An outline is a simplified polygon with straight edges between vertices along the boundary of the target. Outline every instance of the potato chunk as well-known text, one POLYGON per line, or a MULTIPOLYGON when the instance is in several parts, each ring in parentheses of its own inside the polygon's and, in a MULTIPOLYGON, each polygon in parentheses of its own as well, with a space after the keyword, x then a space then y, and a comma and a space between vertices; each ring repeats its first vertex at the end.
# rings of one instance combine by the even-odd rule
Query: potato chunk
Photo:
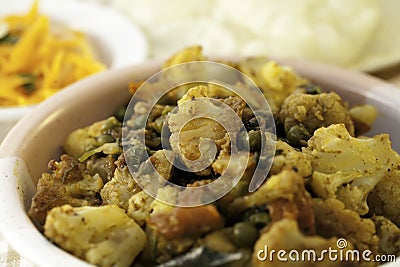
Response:
POLYGON ((68 204, 63 206, 54 208, 48 214, 44 228, 44 234, 52 241, 64 249, 81 258, 89 262, 98 266, 112 266, 121 267, 130 266, 137 255, 143 250, 146 240, 146 235, 143 230, 116 205, 109 205, 98 207, 84 207, 74 208, 68 204))

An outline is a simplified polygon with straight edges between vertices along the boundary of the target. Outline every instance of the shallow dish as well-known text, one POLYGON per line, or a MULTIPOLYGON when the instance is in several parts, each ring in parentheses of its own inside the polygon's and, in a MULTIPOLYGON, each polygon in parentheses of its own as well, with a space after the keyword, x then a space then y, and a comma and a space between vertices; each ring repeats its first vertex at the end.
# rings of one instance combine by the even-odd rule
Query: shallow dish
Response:
MULTIPOLYGON (((140 30, 127 19, 112 9, 91 3, 87 3, 82 1, 66 0, 41 0, 39 4, 39 12, 48 16, 53 22, 65 25, 72 29, 78 30, 85 33, 94 50, 95 55, 109 68, 116 68, 140 62, 144 60, 147 56, 147 44, 144 36, 140 30)), ((17 107, 0 107, 0 142, 16 122, 19 119, 25 114, 29 113, 33 108, 35 106, 17 107)), ((34 1, 28 0, 14 0, 12 1, 0 1, 0 17, 11 14, 26 13, 34 1)))
MULTIPOLYGON (((7 136, 0 148, 0 214, 3 214, 0 224, 3 234, 13 248, 20 254, 39 266, 91 266, 53 245, 37 230, 28 217, 26 213, 30 206, 30 201, 35 190, 35 185, 40 174, 46 170, 47 163, 50 159, 59 157, 61 150, 61 146, 69 132, 75 129, 104 118, 113 113, 120 105, 124 104, 129 96, 127 85, 130 81, 144 79, 159 70, 160 62, 151 62, 143 64, 109 71, 94 75, 71 86, 41 103, 34 112, 21 119, 7 136), (71 104, 64 105, 65 101, 71 104), (91 93, 96 89, 96 94, 91 93)), ((292 66, 298 73, 318 83, 326 90, 334 90, 351 103, 366 103, 374 105, 379 111, 379 117, 368 135, 384 132, 390 133, 394 149, 400 152, 400 138, 398 126, 400 122, 400 90, 380 80, 355 72, 351 72, 325 65, 302 61, 278 60, 279 63, 292 66)), ((394 262, 386 266, 395 266, 394 262)))

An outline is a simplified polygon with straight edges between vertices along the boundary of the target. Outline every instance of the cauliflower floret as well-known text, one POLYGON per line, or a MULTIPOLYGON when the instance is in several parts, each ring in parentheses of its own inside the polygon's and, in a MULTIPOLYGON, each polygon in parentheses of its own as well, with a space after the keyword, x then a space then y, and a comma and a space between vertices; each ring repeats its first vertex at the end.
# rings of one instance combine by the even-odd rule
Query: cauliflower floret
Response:
POLYGON ((323 93, 315 95, 305 94, 293 94, 286 98, 279 113, 279 119, 284 125, 286 135, 290 143, 299 146, 295 143, 301 142, 303 140, 296 140, 297 137, 303 137, 300 134, 304 135, 305 141, 310 137, 316 129, 324 126, 326 127, 332 124, 336 124, 343 123, 351 135, 354 136, 354 126, 349 112, 345 107, 340 96, 332 92, 330 93, 323 93), (303 129, 302 133, 298 132, 303 129))
POLYGON ((140 186, 145 189, 148 193, 152 195, 156 195, 159 189, 162 188, 171 177, 173 168, 174 156, 173 152, 166 150, 158 150, 149 158, 144 162, 140 164, 138 171, 132 174, 135 179, 140 186), (167 154, 169 155, 167 159, 167 154))
POLYGON ((179 109, 176 113, 170 114, 168 121, 169 128, 171 132, 170 141, 172 148, 176 151, 180 151, 181 159, 189 168, 193 169, 198 162, 197 160, 206 161, 209 165, 214 158, 213 152, 217 153, 223 143, 226 132, 223 126, 230 130, 230 134, 237 133, 240 129, 230 119, 226 112, 228 108, 232 109, 240 119, 246 103, 238 97, 229 97, 225 99, 217 100, 210 100, 208 93, 208 87, 203 85, 192 87, 178 102, 179 109), (206 139, 214 140, 217 147, 217 151, 208 146, 212 144, 205 142, 201 142, 206 139), (211 119, 202 117, 194 118, 199 115, 203 116, 210 114, 218 117, 211 119))
POLYGON ((337 237, 343 237, 352 242, 357 249, 361 251, 368 249, 374 253, 378 253, 378 245, 379 239, 376 233, 375 226, 372 219, 362 218, 355 212, 345 208, 345 205, 339 200, 333 198, 324 200, 315 197, 312 204, 315 216, 315 221, 317 232, 317 234, 327 238, 336 236, 337 237))
POLYGON ((278 221, 283 218, 287 218, 297 220, 302 231, 309 233, 315 232, 314 225, 314 216, 311 204, 311 197, 304 187, 304 179, 292 170, 284 170, 280 173, 272 176, 255 192, 249 195, 235 199, 230 207, 232 211, 240 212, 244 209, 250 207, 267 205, 272 221, 278 221))
POLYGON ((127 214, 133 219, 140 225, 142 226, 144 225, 152 210, 152 205, 151 205, 154 200, 154 198, 153 198, 144 191, 140 191, 132 196, 129 200, 128 205, 127 214))
POLYGON ((295 169, 298 174, 303 177, 309 177, 312 173, 311 160, 311 156, 307 154, 301 152, 295 149, 289 145, 285 142, 281 141, 276 141, 276 153, 271 167, 270 174, 273 175, 280 173, 284 169, 295 169))
POLYGON ((168 68, 169 67, 183 63, 195 61, 202 61, 206 60, 202 52, 202 47, 200 46, 191 46, 182 50, 175 54, 170 58, 166 61, 164 63, 162 67, 164 69, 168 68))
POLYGON ((52 209, 48 214, 44 228, 44 235, 64 249, 70 252, 78 257, 98 266, 130 266, 137 255, 142 251, 145 246, 146 240, 146 233, 116 205, 109 205, 97 207, 86 207, 74 208, 68 205, 52 209))
POLYGON ((229 177, 235 178, 240 177, 240 180, 244 182, 249 183, 254 173, 255 168, 257 164, 256 158, 254 154, 240 153, 233 156, 224 153, 220 153, 218 157, 212 164, 212 168, 216 174, 224 174, 224 176, 229 177))
POLYGON ((84 163, 79 163, 76 159, 62 154, 60 163, 53 160, 49 162, 49 169, 52 170, 52 174, 43 173, 37 184, 37 190, 32 200, 31 207, 29 211, 29 215, 33 222, 40 228, 44 224, 47 212, 56 206, 60 206, 65 204, 69 204, 76 207, 90 205, 97 205, 101 204, 101 199, 97 196, 103 186, 103 180, 98 174, 90 175, 84 163))
MULTIPOLYGON (((158 174, 164 178, 164 179, 168 180, 171 178, 173 167, 173 163, 169 161, 169 160, 165 154, 169 152, 166 150, 157 150, 149 159, 149 160, 154 167, 158 174)), ((141 165, 145 165, 149 163, 148 162, 145 162, 141 165)), ((139 173, 141 171, 140 167, 139 169, 139 173)))
POLYGON ((352 138, 343 124, 337 124, 327 127, 323 127, 315 131, 314 135, 308 142, 308 148, 303 148, 303 152, 312 157, 312 166, 314 171, 312 176, 311 187, 313 192, 318 196, 322 198, 337 198, 345 203, 346 207, 351 209, 362 215, 367 213, 369 209, 367 205, 366 200, 368 195, 382 178, 393 172, 392 166, 398 163, 398 154, 391 147, 391 143, 387 134, 378 135, 371 138, 352 138))
POLYGON ((393 255, 400 256, 400 229, 392 222, 388 219, 382 216, 374 216, 370 219, 375 223, 376 229, 377 234, 379 238, 379 252, 388 255, 393 255))
POLYGON ((168 180, 171 177, 173 165, 165 156, 165 150, 159 150, 152 155, 149 159, 144 162, 142 162, 138 168, 138 171, 132 174, 126 164, 125 160, 121 158, 116 169, 113 177, 110 182, 106 183, 101 191, 101 196, 104 204, 115 204, 124 209, 127 210, 129 205, 129 199, 141 190, 141 186, 145 186, 154 184, 155 188, 145 188, 149 190, 152 189, 157 190, 160 184, 155 182, 155 178, 159 183, 159 175, 168 180), (138 184, 140 181, 140 187, 138 184))
POLYGON ((131 175, 129 170, 127 166, 119 167, 115 169, 114 175, 111 181, 107 182, 101 190, 100 194, 104 204, 114 204, 126 210, 128 207, 128 201, 132 195, 142 190, 137 184, 131 175))
MULTIPOLYGON (((306 236, 302 234, 295 220, 286 219, 286 218, 272 224, 260 237, 255 244, 252 259, 253 267, 281 267, 294 266, 299 267, 303 266, 307 267, 318 266, 327 266, 331 267, 336 266, 354 266, 351 263, 342 261, 333 261, 326 257, 325 256, 323 261, 314 260, 322 255, 322 251, 330 248, 337 249, 337 238, 326 239, 319 236, 306 236), (292 250, 297 250, 301 256, 303 250, 311 250, 315 251, 316 258, 313 258, 312 253, 308 254, 304 253, 306 260, 302 261, 303 260, 292 261, 288 254, 292 250), (288 260, 286 261, 281 261, 277 258, 277 254, 273 254, 273 260, 269 260, 272 250, 277 252, 283 249, 287 253, 284 257, 288 260), (265 260, 261 260, 259 258, 263 259, 265 256, 265 260), (307 259, 309 254, 310 260, 307 259)), ((350 243, 347 248, 343 250, 344 252, 348 249, 352 249, 352 245, 350 243)))
POLYGON ((298 75, 289 67, 279 65, 275 62, 262 57, 257 58, 249 58, 244 60, 238 64, 238 69, 248 76, 259 86, 270 105, 273 113, 277 113, 279 110, 285 98, 289 96, 297 87, 308 83, 307 80, 298 75))
POLYGON ((111 155, 107 155, 106 157, 94 158, 89 159, 86 163, 86 167, 88 171, 91 175, 93 175, 97 174, 101 176, 104 183, 105 183, 111 180, 115 171, 116 167, 115 160, 113 156, 111 155))
MULTIPOLYGON (((214 173, 222 175, 223 174, 227 177, 235 178, 240 177, 240 181, 245 182, 248 184, 253 176, 255 168, 257 164, 256 156, 252 153, 240 152, 234 155, 231 155, 230 150, 230 138, 227 133, 224 138, 220 140, 221 149, 217 158, 211 165, 214 173)), ((229 182, 231 181, 229 178, 229 182)))
POLYGON ((184 158, 191 161, 197 160, 202 156, 199 147, 200 140, 204 138, 209 138, 215 140, 219 140, 223 138, 226 132, 220 124, 210 119, 204 118, 191 119, 205 109, 210 109, 219 113, 222 111, 210 101, 208 105, 198 105, 193 100, 193 104, 182 105, 186 102, 199 97, 207 97, 207 86, 198 86, 191 89, 178 102, 179 106, 179 110, 177 113, 169 115, 168 124, 171 132, 170 141, 171 145, 175 151, 180 151, 184 158), (191 100, 184 101, 189 98, 191 100))
POLYGON ((384 216, 389 219, 393 222, 398 226, 400 226, 400 214, 399 210, 400 204, 400 160, 398 160, 399 163, 392 165, 387 164, 387 168, 390 168, 390 172, 385 175, 382 179, 375 187, 368 197, 367 201, 370 208, 373 213, 384 216))
POLYGON ((114 143, 116 138, 120 137, 121 133, 121 124, 115 117, 111 117, 107 119, 102 121, 96 122, 89 126, 84 128, 78 129, 72 132, 67 138, 65 143, 64 148, 67 154, 71 156, 76 158, 81 157, 84 153, 99 147, 107 143, 114 143))
POLYGON ((172 210, 173 206, 166 204, 163 202, 159 201, 159 199, 164 200, 168 199, 169 203, 175 203, 177 199, 178 193, 176 189, 169 186, 158 188, 157 197, 156 199, 153 198, 144 191, 142 191, 132 196, 129 200, 129 205, 128 209, 127 214, 136 221, 139 225, 144 225, 150 214, 153 215, 160 213, 168 213, 172 210))

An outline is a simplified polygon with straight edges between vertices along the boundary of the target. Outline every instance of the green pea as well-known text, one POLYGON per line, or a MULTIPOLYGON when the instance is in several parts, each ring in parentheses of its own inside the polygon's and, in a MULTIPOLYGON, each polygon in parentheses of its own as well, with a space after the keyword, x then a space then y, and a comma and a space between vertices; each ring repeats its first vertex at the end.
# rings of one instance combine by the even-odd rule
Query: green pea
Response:
POLYGON ((311 136, 308 130, 302 125, 293 125, 295 126, 291 127, 287 133, 286 137, 289 143, 290 144, 295 147, 299 147, 302 145, 302 141, 304 141, 308 140, 311 136))
POLYGON ((125 112, 126 114, 127 108, 125 107, 120 107, 115 113, 115 115, 113 116, 117 117, 115 118, 121 122, 124 120, 125 112))
POLYGON ((262 227, 266 225, 270 222, 270 216, 265 212, 261 212, 257 213, 250 215, 249 220, 252 223, 256 226, 258 227, 262 227))
POLYGON ((258 237, 258 231, 257 229, 252 223, 248 222, 237 222, 233 227, 233 240, 237 246, 242 247, 250 247, 254 244, 258 237))
POLYGON ((261 147, 262 140, 261 139, 261 132, 259 131, 250 130, 248 134, 249 142, 250 151, 260 151, 261 147))

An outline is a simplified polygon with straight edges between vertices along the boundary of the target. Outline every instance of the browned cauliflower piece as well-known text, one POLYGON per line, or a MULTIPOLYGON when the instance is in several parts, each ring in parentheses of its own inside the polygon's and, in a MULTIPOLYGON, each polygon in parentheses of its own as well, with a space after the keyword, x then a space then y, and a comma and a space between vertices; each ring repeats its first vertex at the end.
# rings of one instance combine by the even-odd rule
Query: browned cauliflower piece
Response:
POLYGON ((143 257, 150 257, 158 262, 163 262, 172 258, 186 251, 196 243, 197 238, 213 230, 223 228, 224 221, 222 216, 214 205, 207 205, 203 206, 186 208, 173 206, 161 202, 157 199, 164 198, 168 198, 170 203, 174 203, 177 199, 178 195, 176 188, 166 186, 158 190, 156 199, 151 198, 146 194, 141 192, 133 196, 130 201, 128 215, 142 223, 147 222, 146 231, 148 234, 149 241, 154 246, 146 248, 143 257))
POLYGON ((400 229, 392 222, 388 219, 382 216, 374 216, 370 219, 375 223, 377 235, 379 238, 379 253, 390 255, 395 255, 396 257, 400 256, 400 229))
POLYGON ((362 218, 355 212, 345 208, 345 205, 339 200, 333 198, 324 200, 315 197, 312 204, 315 216, 315 219, 317 234, 327 238, 334 237, 344 237, 354 245, 360 251, 369 249, 374 253, 378 253, 378 247, 379 239, 376 233, 374 222, 370 219, 366 218, 362 218))
POLYGON ((240 181, 244 182, 248 184, 253 175, 257 162, 256 156, 252 153, 242 153, 240 152, 235 155, 230 155, 230 139, 227 133, 224 138, 220 140, 221 145, 221 149, 217 158, 211 165, 214 173, 222 175, 223 174, 229 177, 240 177, 240 181))
MULTIPOLYGON (((264 233, 260 236, 255 245, 252 260, 253 267, 284 267, 291 266, 300 267, 327 266, 331 267, 348 266, 355 266, 355 262, 337 261, 330 260, 328 256, 324 257, 322 261, 316 259, 322 255, 322 251, 330 248, 337 249, 337 238, 333 237, 328 239, 318 236, 305 236, 300 230, 295 220, 285 218, 268 226, 264 233), (305 260, 299 260, 293 261, 288 255, 291 250, 297 250, 301 256, 303 251, 315 251, 315 258, 313 253, 304 253, 305 260), (270 254, 273 249, 276 252, 283 250, 287 253, 283 257, 287 259, 287 261, 280 261, 277 257, 277 253, 273 254, 273 260, 270 259, 270 254), (267 247, 269 251, 265 251, 267 247)), ((352 249, 352 245, 351 244, 344 250, 344 252, 348 249, 352 249)))
MULTIPOLYGON (((162 177, 167 180, 171 178, 173 167, 173 162, 172 162, 167 158, 166 153, 169 151, 163 150, 159 150, 153 154, 149 159, 149 160, 154 167, 155 171, 162 177)), ((145 162, 141 164, 143 167, 150 162, 145 162)), ((141 170, 139 167, 139 171, 141 170)))
POLYGON ((268 207, 272 221, 278 221, 284 218, 298 221, 301 230, 306 233, 315 233, 314 218, 312 207, 311 197, 304 187, 304 179, 292 170, 284 170, 280 173, 272 176, 255 192, 249 195, 235 199, 229 209, 239 212, 249 207, 260 206, 266 205, 268 207))
MULTIPOLYGON (((101 191, 101 196, 104 204, 115 204, 124 209, 127 210, 129 205, 129 199, 136 194, 141 191, 141 187, 137 183, 134 178, 138 179, 142 182, 141 185, 144 183, 151 185, 154 181, 154 179, 158 179, 158 174, 168 180, 171 176, 173 164, 165 157, 164 150, 159 150, 152 155, 149 159, 141 163, 138 169, 138 171, 131 174, 126 162, 121 157, 121 162, 118 163, 118 167, 115 171, 114 176, 110 182, 106 183, 101 191), (152 166, 154 166, 154 172, 152 166)), ((158 188, 155 188, 156 191, 158 188)))
POLYGON ((354 136, 354 126, 349 112, 345 107, 340 96, 333 92, 330 93, 323 93, 314 95, 308 94, 293 94, 286 98, 279 113, 279 120, 283 123, 287 138, 290 144, 299 146, 303 140, 303 143, 308 140, 316 129, 333 124, 343 123, 345 125, 351 136, 354 136))
POLYGON ((101 199, 97 196, 103 186, 103 179, 97 174, 91 175, 88 171, 84 163, 80 163, 75 159, 67 155, 61 155, 61 161, 57 162, 53 160, 49 162, 49 169, 52 170, 52 174, 47 173, 43 173, 37 184, 37 190, 32 200, 31 207, 29 211, 29 215, 33 222, 40 228, 44 224, 47 212, 56 206, 60 206, 65 204, 69 204, 76 207, 80 206, 95 205, 101 205, 101 199))
POLYGON ((108 155, 105 157, 98 157, 100 158, 93 157, 86 161, 86 167, 89 173, 92 175, 98 174, 102 178, 104 183, 105 183, 111 180, 114 174, 115 168, 116 170, 115 160, 113 156, 114 155, 108 155))
POLYGON ((290 95, 297 87, 308 83, 307 80, 299 76, 292 68, 285 66, 280 66, 275 62, 262 57, 252 57, 239 62, 237 68, 251 78, 259 87, 268 101, 272 110, 275 114, 279 111, 284 99, 290 95))
POLYGON ((300 151, 292 147, 285 142, 281 141, 276 141, 276 154, 274 158, 273 163, 270 170, 270 174, 273 175, 280 173, 284 169, 295 169, 298 174, 303 177, 309 177, 312 173, 311 156, 300 151))
POLYGON ((114 175, 112 179, 104 185, 100 192, 101 197, 103 201, 103 204, 114 204, 126 210, 128 207, 128 201, 133 195, 142 189, 137 185, 135 181, 131 175, 129 170, 127 166, 122 166, 124 167, 119 167, 115 169, 114 175))
POLYGON ((156 195, 159 189, 165 186, 167 180, 171 179, 172 173, 174 160, 173 156, 174 156, 173 152, 166 150, 158 150, 149 158, 144 162, 140 164, 138 171, 132 174, 135 179, 140 185, 140 186, 145 188, 146 191, 152 195, 156 195), (167 154, 169 156, 167 159, 167 154))
MULTIPOLYGON (((400 214, 399 210, 400 204, 400 166, 398 162, 394 164, 387 164, 384 168, 388 168, 384 171, 388 171, 381 181, 377 184, 368 197, 368 204, 371 210, 374 214, 381 215, 385 216, 393 222, 398 226, 400 226, 400 214)), ((382 150, 385 151, 385 148, 382 147, 382 150)))
MULTIPOLYGON (((391 147, 391 143, 387 134, 378 135, 371 138, 352 138, 343 124, 336 124, 328 127, 323 127, 315 131, 314 135, 308 142, 308 147, 303 148, 303 152, 312 157, 312 166, 314 171, 312 176, 311 187, 312 191, 318 196, 322 198, 337 198, 343 202, 347 208, 353 210, 362 215, 370 211, 366 201, 368 195, 381 180, 395 171, 393 166, 398 166, 399 162, 399 156, 391 147)), ((394 195, 391 193, 387 199, 391 198, 389 204, 398 200, 392 200, 394 195)), ((393 191, 389 185, 388 190, 385 194, 393 191)))
POLYGON ((44 234, 52 241, 64 249, 94 265, 106 267, 109 266, 122 267, 126 267, 130 266, 134 259, 143 249, 146 243, 146 235, 143 230, 116 205, 109 205, 97 207, 84 207, 74 208, 68 205, 54 208, 48 214, 44 228, 44 234))
POLYGON ((160 212, 154 213, 149 217, 148 225, 169 239, 188 237, 198 237, 205 233, 209 232, 212 230, 223 228, 224 224, 224 219, 215 206, 211 204, 194 207, 173 207, 165 212, 160 212))

